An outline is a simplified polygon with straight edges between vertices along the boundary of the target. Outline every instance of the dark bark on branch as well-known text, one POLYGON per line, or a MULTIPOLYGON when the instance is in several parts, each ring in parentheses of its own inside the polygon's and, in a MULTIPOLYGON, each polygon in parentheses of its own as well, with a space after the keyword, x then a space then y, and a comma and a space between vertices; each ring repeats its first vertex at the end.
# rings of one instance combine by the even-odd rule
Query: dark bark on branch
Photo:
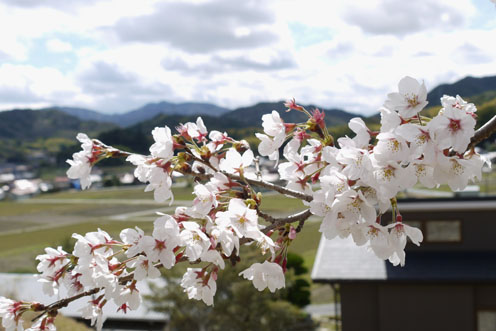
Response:
POLYGON ((312 214, 311 215, 310 209, 308 209, 292 215, 291 215, 287 217, 279 218, 273 218, 274 222, 262 230, 265 234, 272 230, 289 223, 298 222, 303 222, 307 220, 312 214))
MULTIPOLYGON (((287 195, 309 202, 313 200, 312 196, 274 184, 263 180, 259 180, 244 178, 244 181, 240 176, 220 171, 218 171, 226 176, 231 179, 237 181, 243 182, 245 181, 254 186, 261 187, 287 195)), ((183 174, 188 175, 188 174, 203 180, 207 180, 214 176, 208 174, 203 174, 195 172, 188 172, 190 173, 183 172, 183 174)))
POLYGON ((494 116, 494 117, 477 130, 471 140, 471 142, 468 147, 468 149, 470 149, 474 147, 479 143, 489 138, 492 134, 496 132, 496 116, 494 116))
POLYGON ((73 296, 56 301, 46 306, 41 305, 38 311, 42 311, 42 313, 34 318, 32 321, 35 321, 42 316, 47 313, 51 311, 56 311, 59 309, 66 307, 70 303, 80 298, 98 293, 101 289, 102 288, 95 288, 90 290, 89 290, 73 296))
POLYGON ((257 209, 257 214, 265 220, 270 223, 273 223, 277 220, 274 217, 261 211, 262 210, 257 209))
MULTIPOLYGON (((313 198, 311 195, 307 195, 303 193, 296 191, 268 182, 261 180, 246 179, 246 181, 252 185, 265 188, 287 195, 303 200, 309 202, 313 200, 313 198)), ((238 180, 239 176, 233 175, 228 175, 230 178, 238 180)))

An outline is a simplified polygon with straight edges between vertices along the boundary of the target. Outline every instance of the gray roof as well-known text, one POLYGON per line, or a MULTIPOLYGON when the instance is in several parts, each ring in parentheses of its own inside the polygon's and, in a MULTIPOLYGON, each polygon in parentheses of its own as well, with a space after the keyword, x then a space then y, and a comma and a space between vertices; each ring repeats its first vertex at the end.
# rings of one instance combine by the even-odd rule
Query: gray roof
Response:
POLYGON ((378 258, 364 247, 357 247, 353 242, 352 238, 327 240, 322 235, 312 273, 312 281, 323 282, 330 282, 399 281, 432 282, 442 281, 455 282, 496 282, 496 252, 436 251, 406 252, 406 266, 394 266, 389 262, 378 258))

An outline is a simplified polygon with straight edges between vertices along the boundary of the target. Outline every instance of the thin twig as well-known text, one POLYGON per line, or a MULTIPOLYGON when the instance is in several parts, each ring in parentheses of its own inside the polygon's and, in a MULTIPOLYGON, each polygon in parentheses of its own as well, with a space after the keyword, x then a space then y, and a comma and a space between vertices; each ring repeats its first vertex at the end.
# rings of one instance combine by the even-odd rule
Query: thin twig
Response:
POLYGON ((306 221, 312 214, 309 208, 305 210, 300 212, 289 216, 288 217, 278 218, 274 218, 274 222, 262 230, 265 234, 272 230, 289 223, 306 221))
POLYGON ((274 217, 261 211, 261 210, 257 208, 257 212, 258 216, 262 217, 265 220, 270 223, 273 223, 277 220, 274 217))
MULTIPOLYGON (((249 179, 245 177, 245 180, 250 184, 254 186, 261 187, 271 190, 303 200, 309 202, 313 200, 312 196, 293 190, 262 180, 249 179)), ((208 174, 203 174, 191 171, 183 174, 188 174, 199 178, 203 180, 209 180, 214 175, 208 174)), ((244 181, 240 176, 221 171, 217 171, 223 174, 227 177, 233 180, 240 181, 244 181)))
POLYGON ((65 307, 70 303, 80 298, 98 293, 101 289, 102 288, 95 288, 78 294, 71 297, 65 298, 54 302, 46 306, 42 306, 42 310, 43 312, 39 315, 32 319, 33 322, 45 314, 50 311, 55 311, 61 308, 65 307))
POLYGON ((260 168, 260 160, 259 156, 257 156, 254 161, 255 167, 255 171, 257 178, 257 180, 261 180, 262 178, 262 176, 260 168))

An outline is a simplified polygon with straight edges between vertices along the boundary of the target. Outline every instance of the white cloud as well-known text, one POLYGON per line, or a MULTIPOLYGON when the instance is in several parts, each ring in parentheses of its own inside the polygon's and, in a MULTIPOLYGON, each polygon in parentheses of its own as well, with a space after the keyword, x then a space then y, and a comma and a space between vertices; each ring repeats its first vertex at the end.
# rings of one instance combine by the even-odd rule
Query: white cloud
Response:
POLYGON ((58 102, 68 101, 73 96, 78 93, 78 89, 71 80, 66 77, 57 70, 52 68, 38 68, 28 65, 20 65, 4 64, 0 66, 0 98, 3 104, 10 105, 14 104, 18 107, 24 107, 42 103, 47 104, 58 102), (68 100, 60 100, 64 97, 68 98, 68 100))
POLYGON ((489 26, 474 25, 474 6, 468 1, 433 0, 402 2, 387 0, 330 1, 314 0, 245 1, 217 0, 164 1, 154 0, 133 1, 129 0, 69 1, 0 0, 0 62, 0 109, 18 105, 60 104, 86 107, 107 111, 124 111, 152 101, 206 101, 229 107, 243 106, 262 101, 295 98, 304 103, 313 103, 327 108, 336 107, 371 114, 381 105, 387 93, 396 88, 397 82, 404 74, 424 79, 430 89, 439 83, 451 82, 467 75, 482 76, 496 74, 493 64, 496 52, 491 42, 494 29, 489 26), (44 63, 45 57, 54 62, 62 63, 70 56, 74 65, 62 72, 44 63), (50 54, 36 57, 36 49, 41 39, 50 54))
POLYGON ((46 47, 50 52, 59 53, 63 53, 72 51, 72 46, 70 43, 62 41, 59 39, 50 39, 46 41, 46 47))
POLYGON ((343 18, 347 23, 358 26, 365 32, 376 34, 383 34, 404 35, 421 31, 437 29, 442 29, 447 31, 459 28, 465 26, 470 18, 476 12, 474 6, 467 0, 454 1, 448 0, 399 1, 393 0, 359 0, 349 2, 342 9, 343 18))
POLYGON ((183 1, 171 1, 160 3, 152 14, 120 19, 112 29, 117 35, 120 40, 127 42, 154 42, 165 43, 188 52, 203 53, 225 49, 244 49, 273 44, 278 41, 278 33, 272 29, 275 17, 265 1, 245 1, 237 2, 229 0, 213 0, 215 1, 194 3, 183 1))

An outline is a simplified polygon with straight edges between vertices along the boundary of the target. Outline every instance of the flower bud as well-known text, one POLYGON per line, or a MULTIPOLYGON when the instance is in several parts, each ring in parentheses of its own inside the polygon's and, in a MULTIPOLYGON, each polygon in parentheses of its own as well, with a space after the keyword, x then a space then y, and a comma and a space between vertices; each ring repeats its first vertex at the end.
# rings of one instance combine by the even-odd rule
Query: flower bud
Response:
POLYGON ((242 153, 243 153, 249 149, 250 149, 249 143, 245 140, 241 140, 234 143, 233 146, 236 150, 237 152, 242 153))

